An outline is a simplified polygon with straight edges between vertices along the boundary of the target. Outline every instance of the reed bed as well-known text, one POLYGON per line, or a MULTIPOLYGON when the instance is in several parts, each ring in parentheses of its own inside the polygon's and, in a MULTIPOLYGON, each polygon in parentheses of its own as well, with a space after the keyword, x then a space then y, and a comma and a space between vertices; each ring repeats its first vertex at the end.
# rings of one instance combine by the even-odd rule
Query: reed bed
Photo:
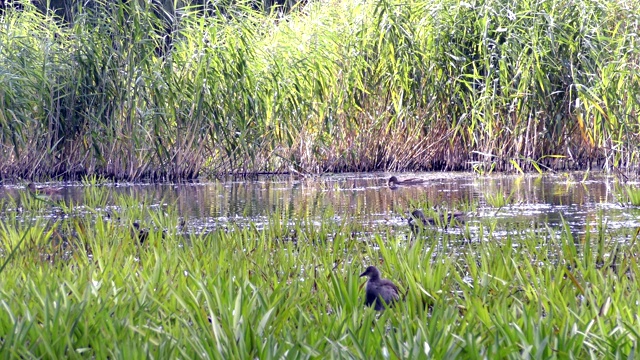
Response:
POLYGON ((467 223, 461 231, 426 228, 415 236, 404 226, 364 232, 358 224, 335 221, 329 212, 319 220, 277 209, 271 214, 266 228, 230 226, 207 233, 184 233, 173 205, 158 206, 127 196, 116 197, 112 206, 104 206, 109 193, 108 187, 86 186, 87 205, 81 206, 52 200, 50 205, 31 195, 3 202, 0 238, 0 353, 9 358, 213 358, 219 359, 326 358, 635 358, 639 329, 637 312, 640 299, 637 230, 610 228, 601 219, 574 235, 568 225, 556 229, 539 225, 504 229, 480 222, 467 223), (378 265, 384 276, 395 280, 403 294, 401 303, 380 313, 364 306, 363 280, 357 276, 368 265, 378 265), (131 226, 137 220, 149 231, 143 244, 131 226), (46 216, 54 204, 64 214, 57 217, 46 216))
POLYGON ((5 178, 56 178, 76 179, 91 173, 114 179, 187 179, 207 174, 285 171, 306 173, 383 170, 529 170, 602 168, 627 170, 637 168, 638 152, 639 45, 637 39, 640 5, 639 1, 524 1, 494 0, 463 2, 444 0, 325 1, 302 3, 286 14, 281 11, 260 12, 250 2, 210 8, 194 6, 176 7, 156 2, 94 2, 88 7, 78 6, 65 22, 24 2, 19 11, 9 7, 0 14, 0 177, 5 178))

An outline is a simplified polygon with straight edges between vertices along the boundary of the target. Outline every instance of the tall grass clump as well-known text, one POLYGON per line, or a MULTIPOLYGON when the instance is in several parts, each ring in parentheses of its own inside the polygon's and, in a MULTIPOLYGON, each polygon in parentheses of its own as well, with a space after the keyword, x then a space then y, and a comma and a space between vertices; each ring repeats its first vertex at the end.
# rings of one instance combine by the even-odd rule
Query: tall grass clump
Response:
POLYGON ((429 169, 517 169, 633 168, 638 160, 639 47, 636 36, 640 10, 638 2, 546 1, 518 1, 382 0, 363 2, 346 0, 308 2, 289 11, 256 12, 254 4, 241 2, 222 6, 180 6, 150 2, 97 2, 76 8, 66 22, 25 3, 20 11, 7 8, 1 16, 0 79, 1 170, 2 177, 78 177, 89 174, 128 179, 180 179, 198 176, 202 171, 213 173, 272 171, 306 172, 429 169))
MULTIPOLYGON (((353 235, 359 224, 348 222, 336 223, 330 214, 324 214, 315 228, 307 217, 292 222, 287 212, 276 208, 267 228, 231 226, 207 233, 177 233, 178 215, 171 204, 161 209, 122 195, 114 200, 117 216, 107 216, 102 209, 64 203, 65 218, 46 218, 36 203, 21 199, 11 200, 10 208, 20 203, 24 213, 5 213, 0 223, 0 352, 8 357, 85 358, 137 357, 186 358, 388 358, 469 358, 473 357, 626 358, 634 355, 638 330, 637 309, 640 293, 637 277, 640 273, 635 255, 639 250, 634 229, 613 229, 601 220, 574 236, 567 224, 558 228, 532 228, 528 225, 510 225, 510 231, 485 229, 481 219, 471 238, 452 232, 431 231, 420 233, 410 242, 409 227, 384 229, 368 235, 353 235), (403 299, 392 308, 379 313, 364 306, 363 281, 358 275, 367 265, 375 265, 398 284, 403 299), (143 244, 129 228, 135 220, 152 230, 143 244), (297 241, 285 237, 295 231, 297 241)), ((87 203, 100 204, 108 187, 86 187, 87 203)))
POLYGON ((615 189, 616 193, 616 197, 618 198, 621 203, 625 204, 627 203, 633 206, 640 206, 640 190, 638 187, 630 185, 620 186, 615 189))
POLYGON ((175 105, 173 75, 166 73, 174 68, 164 65, 156 53, 163 45, 163 24, 154 15, 150 4, 137 2, 125 3, 99 2, 90 7, 80 8, 71 25, 49 15, 43 15, 27 4, 25 11, 8 11, 4 17, 3 61, 6 65, 3 78, 4 111, 0 118, 4 128, 3 138, 10 147, 4 153, 5 173, 27 177, 57 176, 71 178, 92 174, 118 178, 190 178, 196 175, 204 160, 202 141, 206 133, 197 124, 197 99, 190 98, 189 109, 175 105))

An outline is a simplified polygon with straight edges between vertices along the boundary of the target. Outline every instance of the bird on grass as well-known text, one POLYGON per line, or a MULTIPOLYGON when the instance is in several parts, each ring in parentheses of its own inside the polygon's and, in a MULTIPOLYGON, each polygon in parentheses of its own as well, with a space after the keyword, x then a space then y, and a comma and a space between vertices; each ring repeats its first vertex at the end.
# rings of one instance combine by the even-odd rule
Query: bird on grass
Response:
POLYGON ((132 223, 131 233, 131 237, 138 240, 140 245, 143 245, 146 240, 148 239, 149 233, 149 229, 147 228, 141 228, 140 222, 136 221, 132 223))
POLYGON ((375 266, 369 266, 359 277, 367 276, 369 277, 366 287, 365 305, 370 306, 375 305, 375 311, 385 310, 385 306, 390 307, 395 301, 399 300, 399 291, 397 286, 391 281, 387 279, 382 279, 380 272, 375 266))
POLYGON ((415 178, 410 178, 402 180, 397 180, 399 179, 395 176, 391 176, 388 181, 388 184, 389 188, 394 189, 399 187, 400 186, 417 186, 424 185, 427 181, 423 179, 415 178))
POLYGON ((57 188, 47 187, 36 187, 36 185, 32 182, 30 182, 27 186, 28 190, 32 193, 34 194, 38 194, 53 195, 58 194, 64 189, 61 187, 57 188))
MULTIPOLYGON (((139 244, 142 245, 148 240, 151 229, 147 227, 143 228, 139 221, 134 221, 130 229, 131 236, 133 240, 138 240, 139 244)), ((169 235, 167 229, 163 229, 161 233, 161 238, 164 239, 169 235)), ((179 222, 182 226, 183 221, 179 222)))
POLYGON ((422 210, 418 209, 412 211, 410 216, 407 219, 409 225, 412 231, 416 231, 423 227, 430 226, 439 225, 443 225, 446 227, 454 221, 459 222, 463 222, 465 213, 461 212, 453 212, 444 214, 438 218, 432 217, 426 217, 422 210))

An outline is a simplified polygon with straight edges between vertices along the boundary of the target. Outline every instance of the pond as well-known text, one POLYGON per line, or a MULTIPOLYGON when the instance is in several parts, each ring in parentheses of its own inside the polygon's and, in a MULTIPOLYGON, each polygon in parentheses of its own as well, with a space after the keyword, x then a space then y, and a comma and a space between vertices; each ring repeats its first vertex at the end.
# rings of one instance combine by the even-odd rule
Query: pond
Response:
MULTIPOLYGON (((602 220, 611 229, 640 226, 640 209, 626 204, 626 193, 615 177, 599 174, 576 173, 556 175, 504 175, 480 176, 470 173, 428 173, 400 174, 399 178, 415 177, 425 181, 419 186, 401 186, 396 189, 388 188, 387 183, 390 173, 368 173, 364 174, 340 174, 303 179, 288 177, 261 177, 251 180, 227 179, 223 181, 177 184, 98 184, 109 189, 109 197, 101 210, 107 213, 115 207, 114 196, 131 196, 152 209, 172 205, 185 223, 184 231, 188 233, 203 233, 231 224, 246 225, 252 222, 258 229, 268 226, 270 217, 277 213, 279 217, 291 223, 301 219, 318 222, 331 219, 337 223, 348 222, 360 223, 367 234, 381 233, 389 229, 408 229, 407 218, 410 211, 417 208, 428 210, 436 208, 441 213, 448 211, 463 211, 471 233, 483 222, 492 224, 506 233, 511 225, 561 227, 564 218, 574 236, 584 234, 588 225, 602 220)), ((51 216, 58 211, 56 203, 83 205, 87 186, 80 184, 53 184, 37 186, 62 186, 60 193, 50 197, 50 205, 37 216, 51 216)), ((27 191, 24 184, 0 187, 0 202, 18 198, 27 191)), ((4 205, 4 212, 19 210, 4 205)))
POLYGON ((9 353, 104 358, 123 353, 164 358, 383 358, 378 355, 393 351, 389 358, 463 358, 486 354, 491 357, 553 357, 563 353, 576 358, 627 358, 637 348, 640 263, 638 236, 640 208, 629 205, 629 189, 637 189, 637 184, 620 184, 616 178, 600 174, 514 175, 479 176, 460 173, 398 174, 400 178, 416 177, 424 181, 420 186, 389 188, 389 173, 331 175, 308 179, 274 177, 181 184, 39 184, 39 194, 30 193, 24 184, 3 187, 0 191, 0 328, 0 347, 9 353), (398 287, 403 300, 383 312, 365 305, 363 270, 375 266, 398 287), (406 214, 418 208, 431 216, 457 211, 465 213, 464 222, 410 229, 406 214), (61 186, 59 193, 44 197, 45 186, 61 186), (540 349, 535 355, 522 349, 540 349))

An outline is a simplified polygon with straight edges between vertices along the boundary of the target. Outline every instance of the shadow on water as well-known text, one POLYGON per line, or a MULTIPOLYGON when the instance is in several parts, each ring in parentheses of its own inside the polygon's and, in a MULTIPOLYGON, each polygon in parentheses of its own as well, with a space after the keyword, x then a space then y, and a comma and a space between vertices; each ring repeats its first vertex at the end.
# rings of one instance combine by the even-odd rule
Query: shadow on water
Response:
MULTIPOLYGON (((291 221, 301 218, 313 220, 330 218, 338 222, 346 221, 362 223, 363 228, 375 231, 377 227, 408 227, 405 219, 407 212, 414 208, 443 208, 449 211, 469 211, 468 219, 472 227, 475 222, 490 221, 508 228, 508 224, 547 226, 552 228, 561 227, 565 219, 575 239, 585 232, 587 222, 594 224, 601 213, 610 227, 640 227, 637 208, 621 206, 614 190, 615 178, 603 175, 591 175, 587 181, 581 182, 582 174, 566 175, 524 176, 502 175, 480 177, 467 173, 425 173, 397 176, 416 177, 425 181, 418 186, 409 186, 392 189, 386 185, 391 174, 342 174, 309 179, 298 180, 287 177, 266 177, 251 181, 233 180, 185 184, 164 184, 100 185, 110 187, 111 196, 128 195, 142 199, 151 206, 173 204, 192 232, 206 232, 231 222, 242 225, 253 221, 258 227, 266 225, 269 217, 277 211, 291 221), (493 205, 489 199, 498 193, 509 199, 503 206, 493 205)), ((75 204, 84 204, 84 187, 80 184, 50 184, 64 187, 56 197, 75 204)), ((0 199, 19 198, 19 193, 28 191, 25 184, 0 187, 0 199)), ((57 211, 52 205, 51 212, 57 211)))

